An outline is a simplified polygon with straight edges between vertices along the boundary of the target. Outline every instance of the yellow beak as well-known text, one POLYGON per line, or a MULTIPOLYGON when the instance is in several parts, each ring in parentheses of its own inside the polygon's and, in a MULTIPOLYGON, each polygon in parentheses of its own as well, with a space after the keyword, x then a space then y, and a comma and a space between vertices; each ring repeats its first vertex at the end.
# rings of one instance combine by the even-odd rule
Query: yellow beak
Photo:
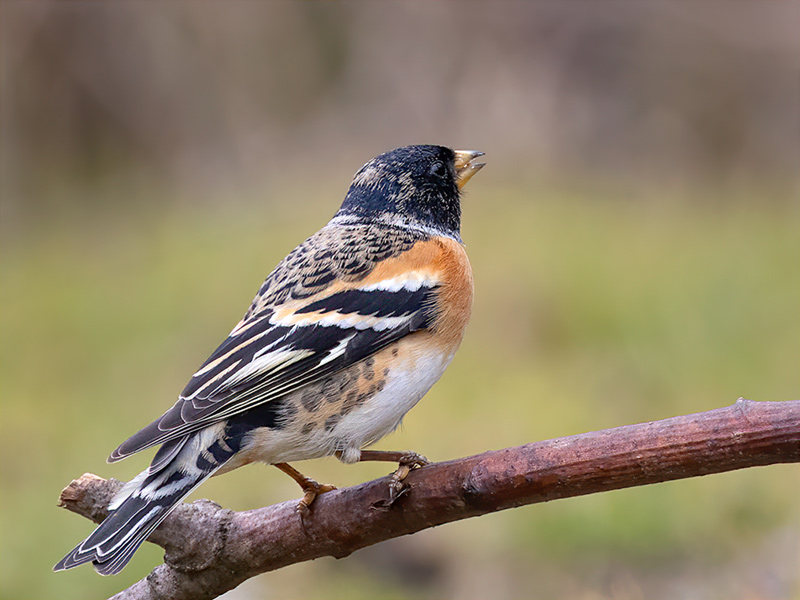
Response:
POLYGON ((456 182, 459 189, 462 189, 464 186, 479 170, 485 166, 485 163, 474 163, 473 161, 484 154, 483 152, 470 150, 455 150, 455 156, 456 182))

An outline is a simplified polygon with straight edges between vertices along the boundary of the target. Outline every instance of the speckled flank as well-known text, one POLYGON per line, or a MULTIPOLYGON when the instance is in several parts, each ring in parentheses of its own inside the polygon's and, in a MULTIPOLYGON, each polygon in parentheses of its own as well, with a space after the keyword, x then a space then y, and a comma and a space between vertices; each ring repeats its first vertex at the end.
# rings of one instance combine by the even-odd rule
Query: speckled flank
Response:
POLYGON ((440 347, 430 345, 431 333, 418 332, 362 361, 319 382, 309 385, 285 397, 281 425, 275 428, 263 427, 252 431, 242 450, 224 470, 229 470, 256 460, 271 463, 319 457, 343 451, 347 460, 357 460, 360 449, 376 441, 397 427, 402 418, 438 379, 452 358, 455 348, 450 352, 443 352, 440 347))
POLYGON ((283 418, 281 424, 284 429, 296 431, 302 435, 308 435, 317 430, 331 432, 342 417, 363 404, 378 392, 384 389, 391 368, 387 366, 380 369, 376 368, 378 361, 387 362, 383 356, 384 352, 366 359, 340 372, 327 377, 319 382, 310 385, 286 398, 283 418))

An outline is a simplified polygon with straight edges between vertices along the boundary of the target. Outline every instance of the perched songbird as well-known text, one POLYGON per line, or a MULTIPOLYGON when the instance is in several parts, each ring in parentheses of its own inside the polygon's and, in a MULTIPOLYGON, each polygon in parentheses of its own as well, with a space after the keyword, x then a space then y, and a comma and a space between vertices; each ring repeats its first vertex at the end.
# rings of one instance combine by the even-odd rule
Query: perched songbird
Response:
POLYGON ((305 493, 298 508, 306 509, 317 494, 334 489, 309 479, 285 463, 334 454, 346 464, 366 459, 399 462, 389 494, 396 494, 403 476, 426 461, 416 453, 361 450, 397 428, 403 417, 442 375, 460 344, 471 311, 473 288, 471 268, 460 237, 460 188, 484 165, 473 161, 483 153, 420 145, 400 148, 373 158, 357 172, 341 207, 328 224, 293 250, 269 275, 241 321, 189 381, 175 405, 112 452, 110 463, 152 446, 161 445, 148 468, 126 485, 109 506, 110 512, 100 526, 55 566, 58 571, 91 561, 100 574, 116 574, 127 564, 134 552, 175 506, 207 478, 256 461, 275 465, 299 482, 305 493))

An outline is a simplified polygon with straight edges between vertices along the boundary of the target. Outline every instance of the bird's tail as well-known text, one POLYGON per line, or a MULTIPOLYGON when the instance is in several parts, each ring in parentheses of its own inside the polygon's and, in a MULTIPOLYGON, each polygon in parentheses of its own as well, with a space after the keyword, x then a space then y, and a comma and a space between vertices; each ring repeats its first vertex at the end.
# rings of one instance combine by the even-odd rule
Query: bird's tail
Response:
POLYGON ((65 570, 91 561, 96 571, 103 575, 113 575, 121 571, 141 544, 183 499, 227 462, 236 451, 218 437, 212 441, 202 431, 165 445, 156 455, 151 466, 126 485, 109 506, 109 514, 93 533, 70 552, 53 567, 55 571, 65 570), (165 465, 164 456, 172 454, 172 458, 165 465))

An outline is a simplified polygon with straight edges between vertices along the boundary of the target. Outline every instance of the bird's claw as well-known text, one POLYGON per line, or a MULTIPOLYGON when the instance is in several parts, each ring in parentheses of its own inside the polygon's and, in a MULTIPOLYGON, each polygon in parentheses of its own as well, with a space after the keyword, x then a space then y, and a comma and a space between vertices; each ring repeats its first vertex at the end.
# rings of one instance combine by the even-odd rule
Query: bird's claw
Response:
POLYGON ((302 488, 305 493, 297 505, 296 510, 300 515, 302 519, 310 514, 310 508, 317 496, 338 489, 334 486, 329 484, 321 484, 312 479, 308 478, 302 483, 302 488))
POLYGON ((377 502, 373 504, 373 508, 381 510, 388 510, 399 499, 408 492, 410 488, 404 481, 408 475, 412 470, 429 464, 428 459, 421 455, 414 452, 408 452, 398 459, 399 467, 390 475, 388 489, 388 498, 377 502))

